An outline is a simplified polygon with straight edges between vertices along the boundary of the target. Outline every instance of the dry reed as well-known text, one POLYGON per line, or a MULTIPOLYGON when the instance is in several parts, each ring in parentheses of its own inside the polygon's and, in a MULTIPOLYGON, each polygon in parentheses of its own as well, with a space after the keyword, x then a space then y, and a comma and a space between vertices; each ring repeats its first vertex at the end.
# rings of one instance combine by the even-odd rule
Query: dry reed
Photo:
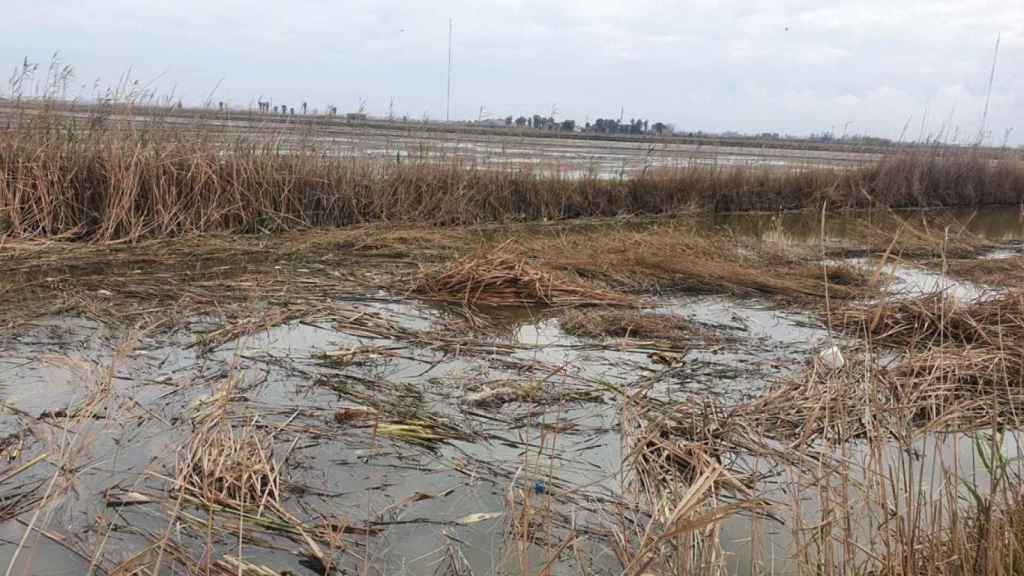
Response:
POLYGON ((917 298, 886 299, 875 303, 849 305, 836 312, 830 319, 833 327, 855 336, 866 336, 876 343, 907 348, 922 348, 949 343, 961 345, 981 345, 996 348, 1006 345, 1017 346, 1024 340, 1024 295, 1019 291, 1010 291, 997 296, 981 298, 970 302, 963 302, 941 292, 917 298))
POLYGON ((883 158, 875 165, 854 169, 776 169, 699 165, 647 171, 633 178, 607 178, 551 173, 520 168, 497 169, 457 159, 412 158, 400 163, 339 156, 315 137, 315 127, 298 138, 267 134, 257 125, 246 135, 202 119, 187 123, 139 108, 137 117, 129 106, 123 116, 99 111, 85 119, 48 108, 16 109, 0 140, 0 219, 7 234, 20 237, 56 237, 111 241, 217 232, 256 232, 383 221, 440 225, 461 225, 494 222, 561 220, 570 218, 673 213, 696 210, 716 212, 794 210, 816 207, 827 200, 831 208, 1017 205, 1024 199, 1024 164, 1012 157, 994 160, 975 150, 941 149, 883 158))
POLYGON ((516 306, 520 305, 561 306, 595 305, 620 306, 633 304, 633 300, 629 297, 544 271, 529 264, 526 259, 515 254, 515 246, 509 241, 488 252, 466 256, 438 270, 426 270, 420 273, 411 290, 434 300, 461 303, 466 306, 516 306))
POLYGON ((946 271, 950 276, 976 283, 990 286, 1012 288, 1024 285, 1024 256, 1010 256, 1003 258, 975 259, 965 259, 951 260, 946 263, 946 271))
POLYGON ((643 340, 682 341, 701 337, 703 329, 695 323, 675 314, 650 312, 631 310, 599 309, 595 310, 572 310, 565 314, 560 321, 561 328, 571 335, 589 338, 621 338, 643 340))

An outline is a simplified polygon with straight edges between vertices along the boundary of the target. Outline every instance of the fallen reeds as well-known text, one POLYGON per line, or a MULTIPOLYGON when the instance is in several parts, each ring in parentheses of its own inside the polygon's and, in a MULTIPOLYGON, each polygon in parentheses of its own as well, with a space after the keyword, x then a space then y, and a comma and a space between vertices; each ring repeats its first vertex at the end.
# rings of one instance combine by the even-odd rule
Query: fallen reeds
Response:
POLYGON ((491 306, 597 306, 621 306, 633 304, 633 300, 626 296, 571 280, 563 276, 542 270, 532 265, 523 257, 516 254, 516 247, 509 241, 488 252, 466 256, 438 270, 426 270, 420 273, 414 282, 411 291, 434 300, 459 303, 468 307, 491 306))
POLYGON ((824 297, 826 290, 836 299, 858 298, 877 292, 879 287, 867 271, 844 264, 822 264, 814 261, 815 255, 809 247, 794 246, 781 250, 750 239, 699 230, 685 222, 669 221, 656 223, 639 229, 625 226, 600 228, 556 235, 537 235, 520 239, 523 249, 547 269, 563 271, 625 291, 651 293, 678 292, 764 296, 797 299, 824 297))
POLYGON ((997 287, 1013 288, 1024 285, 1024 256, 1010 256, 1003 258, 973 259, 961 259, 946 261, 945 266, 945 272, 951 276, 978 284, 997 287))
MULTIPOLYGON (((310 556, 316 559, 327 572, 332 563, 313 536, 317 534, 285 508, 283 500, 281 463, 274 458, 273 441, 277 431, 258 426, 258 416, 249 417, 241 428, 234 427, 227 417, 228 406, 235 398, 235 376, 229 376, 210 397, 202 399, 195 407, 193 418, 196 428, 191 439, 179 454, 172 488, 179 496, 174 516, 192 520, 212 531, 214 515, 218 512, 226 512, 266 531, 287 537, 306 546, 310 556), (180 509, 181 501, 206 510, 209 520, 200 519, 180 509)), ((243 529, 237 523, 240 539, 243 529)))
POLYGON ((638 340, 683 341, 702 338, 707 331, 698 324, 678 315, 669 313, 647 312, 640 310, 597 309, 589 310, 570 310, 560 319, 560 325, 565 332, 574 336, 599 339, 606 338, 618 338, 638 340))
POLYGON ((923 348, 945 344, 980 345, 996 348, 1007 346, 1019 346, 1024 340, 1024 295, 1019 291, 1010 291, 999 295, 963 302, 943 292, 936 293, 917 298, 884 299, 874 303, 849 305, 833 312, 829 319, 833 328, 856 337, 865 337, 878 344, 897 346, 904 349, 923 348))
POLYGON ((259 509, 281 506, 280 467, 273 457, 272 449, 251 424, 237 431, 224 419, 224 410, 229 398, 230 390, 216 396, 199 416, 199 429, 185 449, 178 467, 176 487, 197 500, 216 506, 238 510, 259 509))
POLYGON ((950 258, 969 258, 997 248, 997 244, 971 231, 969 219, 962 221, 947 214, 933 214, 924 212, 911 216, 890 210, 886 210, 846 224, 841 231, 842 242, 845 246, 827 250, 834 256, 850 256, 868 253, 896 259, 932 259, 940 261, 950 258))

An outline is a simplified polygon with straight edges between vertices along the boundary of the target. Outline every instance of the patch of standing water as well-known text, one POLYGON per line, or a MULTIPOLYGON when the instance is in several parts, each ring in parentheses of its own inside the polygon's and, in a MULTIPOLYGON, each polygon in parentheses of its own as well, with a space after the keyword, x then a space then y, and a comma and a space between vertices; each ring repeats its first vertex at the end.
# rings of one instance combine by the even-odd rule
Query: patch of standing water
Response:
POLYGON ((979 256, 978 259, 985 260, 997 260, 1021 256, 1024 255, 1024 244, 1016 241, 1008 244, 979 256))
POLYGON ((688 299, 675 299, 665 303, 659 310, 681 315, 701 325, 735 338, 734 342, 725 346, 694 350, 688 357, 692 359, 695 370, 683 375, 684 391, 709 395, 731 402, 738 402, 755 396, 772 385, 798 374, 807 363, 815 351, 830 342, 828 333, 814 315, 780 310, 768 303, 714 296, 688 299))
POLYGON ((889 287, 890 293, 901 296, 916 297, 942 292, 961 301, 970 301, 984 296, 989 290, 982 286, 965 280, 956 279, 931 269, 901 261, 891 261, 881 265, 878 261, 868 258, 855 258, 840 261, 863 269, 871 273, 878 272, 894 281, 889 287))
MULTIPOLYGON (((813 314, 777 310, 769 303, 720 297, 663 299, 653 311, 674 313, 729 339, 688 342, 683 364, 668 369, 647 358, 649 349, 588 341, 565 334, 556 318, 534 317, 518 324, 509 347, 476 345, 471 353, 407 336, 422 329, 426 335, 443 313, 414 303, 353 304, 403 333, 346 331, 345 322, 291 323, 240 338, 204 355, 190 345, 192 339, 146 338, 118 367, 102 418, 78 424, 95 431, 98 440, 82 449, 85 461, 94 463, 75 477, 77 498, 61 505, 68 532, 87 534, 97 517, 162 534, 167 528, 158 503, 110 511, 102 500, 105 489, 138 485, 161 501, 167 488, 147 473, 171 474, 177 450, 192 437, 192 400, 212 394, 231 373, 243 373, 243 387, 229 409, 238 420, 256 418, 276 434, 288 484, 306 490, 287 493, 285 503, 290 509, 323 511, 362 524, 375 521, 383 533, 365 539, 370 562, 387 573, 434 574, 438 549, 457 541, 476 573, 495 572, 515 543, 504 531, 508 520, 495 517, 469 525, 459 525, 459 518, 517 511, 506 507, 510 493, 524 493, 581 523, 599 526, 601 515, 616 506, 624 457, 618 427, 620 408, 603 383, 625 388, 649 379, 664 379, 656 393, 675 399, 682 393, 733 400, 755 395, 771 382, 796 373, 830 337, 813 314), (386 419, 409 413, 457 427, 466 437, 426 447, 376 435, 369 424, 335 422, 334 410, 344 403, 371 403, 386 419), (526 385, 551 396, 492 408, 469 407, 460 402, 466 391, 497 384, 526 385), (323 365, 318 355, 337 350, 354 352, 336 365, 323 365)), ((95 373, 111 362, 122 335, 107 333, 94 323, 69 320, 66 332, 49 336, 45 325, 16 342, 1 364, 7 401, 36 415, 42 410, 64 407, 78 395, 107 393, 70 370, 53 368, 38 352, 57 350, 77 357, 95 373), (57 386, 50 394, 32 396, 47 385, 57 386)), ((789 526, 762 524, 757 552, 752 552, 750 518, 735 517, 725 523, 722 533, 730 567, 745 571, 770 555, 787 556, 794 553, 789 526)), ((595 537, 579 544, 590 565, 573 567, 572 560, 556 563, 556 573, 615 573, 615 561, 595 537)), ((294 555, 248 545, 245 557, 281 569, 299 570, 294 555)), ((35 566, 46 573, 64 570, 72 558, 52 549, 53 558, 35 566)), ((112 531, 109 550, 141 548, 127 532, 112 531)), ((206 544, 186 532, 178 544, 194 553, 206 544)), ((21 533, 12 520, 0 526, 11 542, 21 533)), ((217 553, 233 550, 238 541, 217 541, 217 553)), ((10 558, 12 547, 0 545, 0 563, 10 558)), ((53 419, 44 424, 58 431, 64 420, 53 419)), ((806 512, 811 519, 819 511, 808 502, 806 512)), ((545 562, 542 555, 532 559, 535 569, 545 562)))
MULTIPOLYGON (((877 540, 888 531, 883 526, 897 519, 892 510, 902 510, 899 522, 911 524, 918 521, 922 531, 950 518, 932 518, 936 512, 950 514, 949 510, 915 501, 917 495, 939 495, 950 491, 965 503, 992 490, 991 451, 993 447, 1008 462, 1018 462, 1024 454, 1021 432, 1011 429, 992 438, 988 432, 922 434, 904 448, 889 440, 881 440, 876 447, 864 441, 819 447, 843 461, 824 476, 813 475, 810 484, 794 470, 781 470, 776 482, 764 482, 760 494, 769 505, 775 517, 754 519, 747 515, 732 515, 721 526, 721 539, 728 574, 764 573, 777 574, 803 574, 807 568, 800 556, 811 539, 797 527, 828 526, 831 540, 850 544, 849 557, 856 562, 868 560, 863 550, 877 550, 877 540), (892 500, 887 503, 871 490, 874 485, 889 489, 892 500), (829 487, 829 510, 822 510, 821 487, 829 487), (844 522, 832 524, 829 520, 837 509, 844 511, 844 522)), ((1019 465, 1012 464, 1013 473, 1020 473, 1019 465)))
MULTIPOLYGON (((830 342, 828 333, 817 318, 810 314, 780 310, 770 303, 719 296, 702 297, 675 297, 660 300, 649 312, 678 315, 689 320, 707 338, 697 337, 673 344, 682 350, 681 365, 673 368, 653 392, 668 398, 684 394, 737 401, 754 396, 772 384, 798 373, 816 351, 830 342)), ((631 342, 614 338, 601 341, 582 339, 566 333, 555 319, 539 317, 525 321, 515 332, 511 341, 528 348, 517 351, 514 357, 545 363, 591 381, 630 386, 645 378, 658 380, 657 374, 667 369, 658 363, 658 346, 643 342, 631 342)))

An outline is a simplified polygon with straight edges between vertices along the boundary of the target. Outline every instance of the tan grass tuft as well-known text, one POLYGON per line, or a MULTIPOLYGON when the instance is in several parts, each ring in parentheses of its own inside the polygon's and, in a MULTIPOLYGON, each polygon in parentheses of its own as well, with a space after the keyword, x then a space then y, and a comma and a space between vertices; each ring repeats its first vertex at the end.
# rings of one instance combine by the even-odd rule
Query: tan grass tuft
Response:
POLYGON ((467 256, 439 269, 422 271, 414 281, 412 292, 434 300, 460 303, 467 306, 520 306, 525 305, 548 306, 625 306, 635 303, 632 298, 607 290, 590 286, 562 275, 547 272, 533 266, 523 257, 517 255, 514 242, 508 241, 490 251, 467 256))

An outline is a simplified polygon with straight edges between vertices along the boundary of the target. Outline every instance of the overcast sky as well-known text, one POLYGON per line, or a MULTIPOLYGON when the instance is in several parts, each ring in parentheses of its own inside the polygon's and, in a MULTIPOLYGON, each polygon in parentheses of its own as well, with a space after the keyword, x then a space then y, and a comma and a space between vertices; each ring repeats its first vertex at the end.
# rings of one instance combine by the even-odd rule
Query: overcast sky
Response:
POLYGON ((673 2, 650 0, 475 0, 463 2, 430 0, 9 0, 0 15, 0 54, 10 70, 25 57, 46 63, 54 51, 77 72, 76 92, 90 97, 94 86, 112 84, 130 68, 133 77, 165 93, 175 90, 188 102, 199 103, 214 89, 214 99, 248 107, 261 95, 298 108, 303 99, 319 109, 334 103, 342 112, 356 109, 363 100, 369 114, 386 115, 391 101, 396 115, 444 117, 449 16, 454 22, 453 117, 475 120, 482 106, 487 117, 538 113, 581 121, 624 115, 671 122, 682 130, 806 133, 835 130, 897 138, 905 130, 909 139, 944 129, 977 135, 997 34, 1001 42, 988 119, 992 143, 1001 143, 1006 130, 1013 129, 1009 142, 1024 144, 1024 0, 917 1, 696 0, 673 2))

